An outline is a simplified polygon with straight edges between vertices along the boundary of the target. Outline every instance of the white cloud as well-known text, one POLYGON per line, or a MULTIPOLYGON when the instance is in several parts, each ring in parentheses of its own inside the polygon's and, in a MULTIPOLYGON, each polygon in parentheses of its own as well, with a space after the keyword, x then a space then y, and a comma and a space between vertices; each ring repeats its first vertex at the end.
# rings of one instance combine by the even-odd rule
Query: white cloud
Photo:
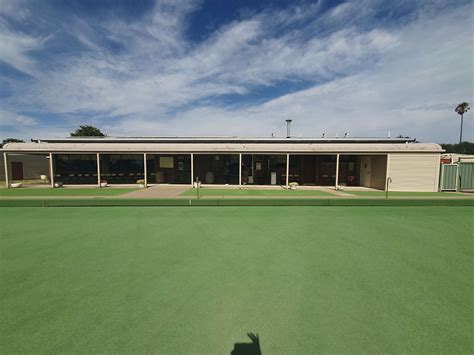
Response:
POLYGON ((337 19, 335 20, 340 20, 346 18, 355 12, 356 12, 358 4, 357 4, 353 2, 346 2, 337 6, 330 11, 328 15, 331 17, 337 19))
MULTIPOLYGON (((265 103, 241 109, 230 109, 210 106, 191 109, 181 113, 178 118, 156 126, 159 134, 221 134, 246 135, 250 132, 267 136, 273 133, 284 134, 286 118, 294 118, 294 135, 318 136, 324 132, 332 135, 350 132, 352 136, 385 136, 390 130, 393 137, 399 134, 408 135, 426 141, 457 141, 460 120, 453 110, 458 101, 466 100, 472 102, 473 96, 472 43, 464 41, 470 36, 470 26, 466 26, 471 20, 464 7, 452 12, 434 17, 421 17, 415 22, 384 39, 386 33, 372 32, 372 40, 389 49, 374 66, 353 75, 278 98, 265 103)), ((142 125, 151 131, 155 123, 151 120, 135 122, 124 120, 116 129, 116 133, 125 134, 131 131, 138 135, 142 125)), ((464 138, 474 140, 474 123, 468 117, 465 121, 464 138)))
POLYGON ((40 48, 46 39, 44 38, 31 36, 22 33, 11 31, 5 23, 0 18, 0 60, 20 71, 32 75, 34 72, 34 61, 28 57, 28 53, 29 51, 40 48))
MULTIPOLYGON (((68 64, 61 63, 54 72, 43 74, 38 83, 26 88, 21 98, 13 98, 23 104, 37 106, 55 112, 99 111, 120 115, 136 114, 145 118, 166 113, 198 100, 228 94, 240 94, 248 92, 257 85, 271 85, 284 80, 311 80, 329 77, 349 70, 396 44, 396 38, 383 30, 376 30, 363 33, 353 29, 339 31, 328 37, 306 40, 304 31, 298 31, 276 38, 264 30, 273 17, 257 15, 253 18, 233 23, 221 29, 197 47, 189 50, 176 51, 174 56, 163 59, 163 53, 177 46, 184 49, 179 31, 169 31, 179 27, 174 21, 156 20, 156 15, 142 30, 142 35, 153 30, 155 41, 140 37, 127 54, 114 56, 104 52, 87 52, 76 58, 68 58, 68 64), (168 36, 171 32, 179 35, 168 36), (140 45, 141 40, 146 44, 140 45)), ((85 38, 77 35, 81 41, 90 44, 85 38)))
MULTIPOLYGON (((117 53, 110 53, 98 39, 98 33, 81 20, 73 22, 69 32, 89 49, 74 56, 60 54, 49 59, 50 70, 37 70, 27 51, 42 43, 37 37, 25 36, 24 42, 13 40, 6 44, 12 62, 17 63, 19 70, 33 71, 37 81, 26 85, 12 81, 7 82, 15 87, 17 94, 3 99, 1 105, 10 110, 37 110, 59 114, 82 113, 84 118, 72 121, 71 125, 92 121, 110 134, 135 135, 171 134, 175 135, 212 134, 267 135, 284 132, 283 120, 291 116, 295 121, 295 133, 303 132, 305 136, 349 131, 353 135, 385 135, 388 130, 428 140, 452 140, 458 126, 451 108, 457 101, 472 100, 472 41, 465 40, 471 36, 472 18, 469 6, 448 9, 439 15, 419 13, 417 18, 402 28, 358 26, 355 21, 337 22, 349 18, 362 19, 371 12, 367 5, 361 9, 352 3, 338 6, 328 15, 320 16, 320 3, 305 8, 295 7, 282 11, 267 11, 230 23, 214 32, 209 38, 198 44, 187 43, 185 33, 188 16, 199 5, 189 1, 159 1, 150 15, 137 22, 110 20, 100 24, 105 37, 119 44, 124 49, 117 53), (271 88, 287 82, 300 83, 314 83, 313 87, 277 98, 264 103, 226 106, 215 100, 227 94, 250 95, 263 87, 271 88), (332 31, 322 31, 317 28, 332 23, 332 31)), ((0 36, 11 33, 0 27, 0 36)))
POLYGON ((7 111, 2 109, 0 109, 0 126, 34 126, 38 123, 37 122, 34 118, 28 116, 16 114, 17 113, 7 111))

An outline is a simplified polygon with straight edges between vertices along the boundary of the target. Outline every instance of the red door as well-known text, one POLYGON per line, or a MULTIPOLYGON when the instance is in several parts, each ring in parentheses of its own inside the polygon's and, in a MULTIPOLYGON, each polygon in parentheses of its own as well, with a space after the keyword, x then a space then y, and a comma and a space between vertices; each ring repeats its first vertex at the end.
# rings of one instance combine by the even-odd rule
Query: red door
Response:
POLYGON ((21 162, 13 162, 11 163, 12 169, 12 180, 23 180, 23 163, 21 162))

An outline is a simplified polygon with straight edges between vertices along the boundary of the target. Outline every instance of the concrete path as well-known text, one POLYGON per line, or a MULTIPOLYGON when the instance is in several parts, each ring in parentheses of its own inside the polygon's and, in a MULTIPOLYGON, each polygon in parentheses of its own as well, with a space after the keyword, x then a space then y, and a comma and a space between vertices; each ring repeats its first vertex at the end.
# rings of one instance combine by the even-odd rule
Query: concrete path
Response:
MULTIPOLYGON (((179 198, 182 193, 190 188, 190 186, 184 185, 157 185, 159 186, 154 186, 121 195, 116 197, 123 198, 179 198)), ((339 190, 337 191, 332 188, 323 187, 313 188, 304 187, 299 190, 319 190, 327 192, 336 197, 356 198, 359 197, 339 190)), ((252 187, 246 186, 245 189, 250 189, 254 188, 259 189, 270 189, 279 190, 280 188, 275 186, 263 187, 252 187)), ((231 190, 238 188, 234 186, 217 186, 207 187, 208 188, 228 189, 231 190)), ((326 198, 329 196, 307 196, 313 198, 326 198)), ((229 196, 233 198, 240 198, 242 197, 249 198, 252 196, 229 196)), ((286 196, 275 196, 275 198, 283 198, 286 196)), ((274 196, 265 196, 265 198, 271 198, 274 196)), ((210 196, 210 198, 215 198, 218 196, 210 196)), ((297 196, 303 198, 306 196, 297 196)), ((291 198, 295 196, 287 196, 291 198)))
POLYGON ((116 197, 123 198, 174 198, 179 197, 181 193, 182 193, 191 187, 187 185, 183 185, 181 186, 154 186, 138 190, 121 195, 116 197))
POLYGON ((356 196, 354 195, 340 190, 336 190, 333 188, 326 188, 324 191, 331 193, 337 196, 343 197, 347 197, 352 198, 356 196))

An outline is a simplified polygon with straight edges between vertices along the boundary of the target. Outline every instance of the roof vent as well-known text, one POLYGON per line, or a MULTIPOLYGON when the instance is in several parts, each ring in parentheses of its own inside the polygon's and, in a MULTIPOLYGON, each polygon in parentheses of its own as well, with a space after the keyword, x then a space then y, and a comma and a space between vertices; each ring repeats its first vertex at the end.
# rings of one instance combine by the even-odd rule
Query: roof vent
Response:
POLYGON ((292 120, 291 119, 287 119, 286 121, 287 125, 287 138, 289 138, 292 136, 290 135, 291 131, 290 133, 291 128, 291 124, 292 120))

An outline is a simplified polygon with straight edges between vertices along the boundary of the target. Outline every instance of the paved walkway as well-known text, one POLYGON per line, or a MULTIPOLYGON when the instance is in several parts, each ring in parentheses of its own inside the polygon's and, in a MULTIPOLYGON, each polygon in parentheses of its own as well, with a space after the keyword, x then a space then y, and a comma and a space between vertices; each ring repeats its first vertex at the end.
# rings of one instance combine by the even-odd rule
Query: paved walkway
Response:
POLYGON ((116 197, 123 198, 174 198, 179 197, 181 193, 182 193, 191 187, 187 185, 177 186, 164 186, 155 186, 149 187, 145 189, 141 189, 128 193, 116 197))
POLYGON ((343 197, 353 197, 355 196, 351 194, 340 190, 336 190, 333 188, 329 188, 325 190, 323 190, 329 192, 335 195, 343 197))

